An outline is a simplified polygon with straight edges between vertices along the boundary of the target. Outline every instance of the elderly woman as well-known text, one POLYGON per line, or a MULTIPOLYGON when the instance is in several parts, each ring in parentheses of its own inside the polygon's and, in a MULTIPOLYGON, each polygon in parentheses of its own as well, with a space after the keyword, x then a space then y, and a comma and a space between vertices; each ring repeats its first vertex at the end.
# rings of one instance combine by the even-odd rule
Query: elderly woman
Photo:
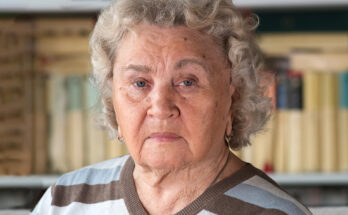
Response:
POLYGON ((260 129, 269 117, 270 101, 265 97, 259 75, 261 67, 260 52, 251 35, 256 24, 250 20, 244 20, 229 0, 118 0, 102 11, 90 40, 94 79, 101 92, 105 123, 128 147, 130 155, 96 164, 64 175, 48 190, 34 210, 33 214, 47 215, 54 214, 89 214, 93 215, 122 214, 236 214, 248 215, 265 214, 311 214, 304 206, 291 197, 261 171, 242 161, 229 150, 238 149, 249 144, 249 136, 260 129))

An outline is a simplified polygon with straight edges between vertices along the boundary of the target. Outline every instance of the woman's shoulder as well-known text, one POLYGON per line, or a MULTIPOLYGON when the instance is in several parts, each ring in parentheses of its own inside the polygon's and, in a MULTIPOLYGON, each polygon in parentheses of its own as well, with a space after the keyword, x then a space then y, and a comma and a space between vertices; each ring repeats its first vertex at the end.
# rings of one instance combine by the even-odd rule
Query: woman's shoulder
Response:
POLYGON ((110 208, 114 211, 127 211, 123 201, 120 182, 120 176, 123 168, 130 155, 112 159, 88 166, 63 175, 48 189, 37 205, 32 213, 33 215, 50 214, 72 214, 71 211, 75 211, 73 214, 98 214, 105 210, 105 208, 110 208))
POLYGON ((224 193, 226 195, 239 200, 244 203, 260 208, 263 212, 268 211, 280 212, 274 214, 306 215, 311 213, 305 206, 290 195, 284 190, 280 186, 264 173, 251 165, 247 164, 248 165, 247 169, 251 172, 250 176, 244 180, 242 180, 234 186, 224 193))
POLYGON ((117 181, 119 180, 122 169, 129 157, 129 154, 124 156, 115 158, 108 160, 95 164, 90 165, 85 167, 65 174, 59 177, 54 186, 70 186, 82 184, 92 185, 101 184, 106 184, 112 181, 117 181))

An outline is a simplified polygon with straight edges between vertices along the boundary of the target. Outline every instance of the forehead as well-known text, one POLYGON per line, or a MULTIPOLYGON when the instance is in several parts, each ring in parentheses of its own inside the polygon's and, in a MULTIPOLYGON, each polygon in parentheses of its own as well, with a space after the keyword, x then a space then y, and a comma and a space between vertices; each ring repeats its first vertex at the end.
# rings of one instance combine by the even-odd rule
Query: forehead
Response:
MULTIPOLYGON (((157 38, 161 40, 157 42, 174 41, 179 41, 192 42, 194 41, 201 42, 203 41, 211 43, 210 45, 215 45, 214 40, 213 42, 213 37, 205 33, 192 29, 189 28, 185 26, 165 27, 155 26, 157 25, 143 24, 139 24, 132 29, 133 33, 128 35, 130 35, 134 38, 140 39, 151 38, 157 38)), ((196 44, 197 45, 200 43, 196 44)), ((202 45, 204 44, 199 44, 202 45)))
POLYGON ((223 49, 214 39, 212 36, 189 28, 185 26, 166 27, 162 27, 154 25, 144 24, 139 24, 131 29, 126 35, 121 42, 118 49, 118 54, 120 58, 122 58, 144 52, 148 55, 153 55, 160 52, 163 55, 198 55, 198 57, 211 59, 215 57, 224 58, 223 49))

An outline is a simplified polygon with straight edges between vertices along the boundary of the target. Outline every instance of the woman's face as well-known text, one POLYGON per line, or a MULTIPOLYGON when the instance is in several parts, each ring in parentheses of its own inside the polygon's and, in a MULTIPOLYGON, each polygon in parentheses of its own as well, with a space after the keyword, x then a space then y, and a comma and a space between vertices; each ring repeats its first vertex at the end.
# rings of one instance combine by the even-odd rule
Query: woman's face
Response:
POLYGON ((224 136, 227 125, 231 123, 231 102, 234 88, 230 83, 229 65, 221 47, 216 44, 211 37, 182 26, 167 28, 144 24, 135 27, 135 33, 129 32, 122 41, 118 49, 113 72, 113 101, 120 133, 124 139, 131 155, 136 163, 143 166, 157 169, 180 168, 220 156, 225 149, 224 136))

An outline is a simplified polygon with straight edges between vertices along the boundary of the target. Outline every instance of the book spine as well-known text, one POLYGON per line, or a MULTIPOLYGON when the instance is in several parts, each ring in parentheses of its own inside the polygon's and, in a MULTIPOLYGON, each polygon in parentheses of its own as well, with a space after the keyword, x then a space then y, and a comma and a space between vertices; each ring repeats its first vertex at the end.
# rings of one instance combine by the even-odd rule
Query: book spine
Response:
POLYGON ((85 130, 86 142, 86 163, 87 165, 103 161, 106 157, 106 142, 104 132, 102 129, 97 126, 97 115, 101 110, 101 106, 97 103, 98 99, 98 95, 97 90, 93 85, 88 78, 85 78, 84 81, 85 93, 86 97, 85 101, 86 111, 86 119, 87 121, 85 130))
POLYGON ((336 125, 337 95, 337 81, 336 77, 334 73, 325 72, 321 74, 320 81, 320 94, 321 98, 320 103, 320 128, 319 137, 321 141, 321 170, 325 172, 332 172, 337 170, 337 129, 336 125))
POLYGON ((46 93, 45 86, 46 88, 45 82, 46 81, 45 75, 38 72, 34 74, 34 85, 33 90, 34 96, 34 128, 33 161, 33 172, 37 174, 42 174, 46 172, 47 166, 47 146, 46 139, 47 141, 46 110, 46 97, 47 99, 46 93))
POLYGON ((304 83, 303 96, 304 100, 303 117, 303 170, 307 172, 314 172, 320 170, 319 159, 320 140, 319 139, 319 77, 319 73, 311 71, 304 71, 304 83))
POLYGON ((289 80, 288 95, 287 93, 289 109, 287 121, 288 126, 287 137, 286 137, 288 141, 286 147, 288 156, 287 159, 287 172, 293 173, 297 173, 302 171, 302 77, 300 73, 293 72, 289 72, 288 76, 289 80))
POLYGON ((287 156, 286 149, 288 142, 287 132, 289 128, 288 121, 288 102, 287 97, 288 93, 289 83, 287 76, 287 72, 286 70, 279 73, 277 77, 277 86, 276 90, 277 96, 276 95, 277 101, 277 111, 275 119, 277 126, 275 129, 275 144, 274 149, 275 147, 274 160, 274 168, 276 172, 285 172, 287 164, 287 156))
POLYGON ((66 142, 66 133, 65 129, 66 125, 66 101, 65 82, 65 78, 62 74, 56 73, 51 73, 47 85, 48 91, 47 95, 48 107, 48 112, 50 120, 49 125, 49 139, 48 150, 49 164, 51 171, 58 173, 64 172, 68 171, 67 156, 68 152, 66 142))
POLYGON ((289 80, 287 74, 287 72, 280 72, 282 73, 278 73, 277 80, 277 90, 276 88, 277 93, 276 100, 277 104, 277 108, 278 110, 287 109, 289 108, 288 100, 289 80))
POLYGON ((83 167, 84 163, 85 155, 83 135, 84 126, 83 125, 83 116, 82 105, 83 101, 82 100, 83 96, 82 91, 82 77, 79 75, 74 75, 67 78, 67 96, 68 100, 67 107, 67 126, 66 126, 68 150, 68 155, 69 166, 70 170, 74 170, 83 167))
POLYGON ((339 161, 338 162, 340 171, 348 171, 348 71, 346 71, 339 74, 339 93, 338 126, 338 157, 339 161))
POLYGON ((280 109, 275 115, 275 120, 277 125, 275 129, 275 143, 274 152, 275 150, 274 157, 274 168, 275 172, 279 172, 280 173, 286 172, 286 165, 288 155, 286 152, 286 148, 288 141, 286 138, 286 136, 288 128, 288 124, 285 122, 288 122, 288 111, 284 109, 280 109))

